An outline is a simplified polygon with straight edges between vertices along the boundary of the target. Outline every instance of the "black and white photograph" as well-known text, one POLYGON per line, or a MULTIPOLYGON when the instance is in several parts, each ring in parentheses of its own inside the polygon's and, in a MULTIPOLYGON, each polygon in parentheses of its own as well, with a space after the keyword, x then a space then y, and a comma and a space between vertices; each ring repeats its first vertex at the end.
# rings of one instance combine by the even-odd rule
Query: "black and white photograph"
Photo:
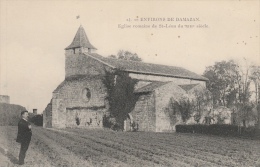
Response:
POLYGON ((92 0, 0 0, 0 167, 183 167, 260 167, 260 0, 216 0, 212 1, 200 0, 169 0, 165 1, 109 0, 96 1, 92 0))

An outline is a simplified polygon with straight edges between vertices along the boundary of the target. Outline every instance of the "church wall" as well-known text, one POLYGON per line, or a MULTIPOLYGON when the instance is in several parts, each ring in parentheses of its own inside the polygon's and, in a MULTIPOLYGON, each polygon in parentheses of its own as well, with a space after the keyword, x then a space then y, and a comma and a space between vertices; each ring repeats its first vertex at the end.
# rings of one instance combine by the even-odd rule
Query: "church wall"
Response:
POLYGON ((103 70, 104 66, 103 64, 92 58, 86 55, 77 53, 75 54, 66 54, 65 71, 65 76, 66 78, 71 76, 80 75, 97 75, 104 74, 103 70))
MULTIPOLYGON (((103 128, 102 121, 104 113, 109 109, 105 99, 106 95, 105 88, 100 77, 104 75, 104 68, 109 69, 109 67, 94 59, 86 55, 81 53, 80 49, 75 49, 75 53, 72 49, 70 50, 66 50, 65 75, 65 80, 59 89, 60 90, 54 92, 53 95, 51 110, 51 116, 46 113, 46 117, 44 125, 46 127, 50 126, 58 128, 72 127, 93 128, 103 128), (86 94, 90 91, 90 95, 86 94)), ((169 116, 165 112, 165 108, 168 104, 170 97, 178 98, 186 92, 176 85, 187 84, 193 84, 198 83, 205 87, 206 87, 206 82, 197 80, 160 76, 141 74, 131 73, 129 75, 131 78, 140 80, 136 86, 135 89, 139 88, 148 84, 152 81, 171 81, 171 82, 156 89, 153 93, 140 95, 135 107, 131 114, 138 125, 139 131, 158 131, 158 132, 171 130, 172 128, 170 124, 169 116)))
POLYGON ((150 94, 144 94, 138 95, 139 97, 137 102, 136 103, 134 110, 130 113, 133 117, 133 121, 138 124, 138 131, 155 131, 155 119, 156 121, 155 113, 154 98, 154 94, 152 93, 148 93, 150 94))
POLYGON ((66 116, 67 114, 66 121, 66 127, 70 127, 85 128, 101 128, 103 127, 103 123, 102 121, 103 119, 104 109, 99 110, 99 111, 87 108, 67 108, 66 111, 66 116))
POLYGON ((172 97, 177 100, 181 98, 183 96, 187 95, 185 91, 174 83, 172 82, 169 83, 160 87, 155 90, 155 101, 156 119, 156 132, 169 131, 170 131, 174 130, 174 126, 173 128, 170 123, 170 119, 168 115, 168 113, 166 113, 166 107, 168 107, 169 101, 171 97, 172 97))
POLYGON ((65 108, 63 103, 63 99, 53 99, 52 102, 52 127, 61 128, 65 128, 65 119, 66 121, 65 108))
POLYGON ((129 76, 134 79, 146 80, 155 81, 163 81, 161 82, 171 81, 176 84, 178 85, 185 84, 196 84, 198 83, 204 86, 205 87, 206 87, 206 83, 207 82, 198 80, 190 79, 178 78, 163 76, 157 76, 153 75, 143 74, 130 73, 129 76))
POLYGON ((106 105, 105 98, 106 94, 105 89, 101 80, 102 79, 95 79, 91 78, 89 79, 75 79, 70 81, 66 81, 63 86, 58 92, 54 93, 53 92, 52 109, 53 114, 52 116, 53 122, 52 120, 53 127, 62 128, 69 126, 69 127, 76 126, 82 127, 83 126, 88 125, 87 123, 91 118, 93 122, 96 121, 102 120, 102 114, 107 110, 106 105), (76 125, 76 120, 77 116, 81 123, 78 125, 76 125))
POLYGON ((49 103, 43 112, 43 127, 46 128, 51 128, 52 126, 52 107, 51 103, 49 103))

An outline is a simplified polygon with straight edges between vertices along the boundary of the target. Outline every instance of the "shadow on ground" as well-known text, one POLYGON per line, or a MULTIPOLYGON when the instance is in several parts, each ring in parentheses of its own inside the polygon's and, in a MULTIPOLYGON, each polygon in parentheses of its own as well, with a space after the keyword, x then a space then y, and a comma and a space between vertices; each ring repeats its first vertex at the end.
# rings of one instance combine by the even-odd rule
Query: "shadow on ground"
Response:
POLYGON ((6 150, 0 147, 0 152, 4 155, 9 159, 11 163, 16 164, 18 164, 19 161, 16 157, 6 150))

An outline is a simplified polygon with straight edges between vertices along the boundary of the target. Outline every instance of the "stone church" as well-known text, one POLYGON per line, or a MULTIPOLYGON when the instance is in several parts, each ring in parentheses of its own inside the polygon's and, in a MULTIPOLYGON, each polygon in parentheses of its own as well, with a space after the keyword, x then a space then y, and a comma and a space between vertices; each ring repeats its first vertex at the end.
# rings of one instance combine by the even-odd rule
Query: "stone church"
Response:
POLYGON ((131 130, 131 122, 138 124, 138 131, 150 131, 159 132, 172 130, 174 128, 165 110, 171 98, 177 99, 182 96, 188 96, 196 89, 200 90, 206 87, 206 82, 208 79, 185 69, 180 67, 162 65, 126 60, 104 57, 95 53, 96 49, 90 42, 85 32, 84 28, 80 26, 71 44, 65 48, 65 80, 53 91, 52 98, 43 113, 43 126, 47 128, 64 128, 68 127, 91 128, 103 128, 103 116, 108 112, 109 106, 106 100, 107 92, 102 80, 105 74, 105 70, 123 69, 123 71, 128 73, 131 78, 138 80, 134 92, 138 99, 133 109, 129 114, 129 118, 125 121, 124 130, 131 130))

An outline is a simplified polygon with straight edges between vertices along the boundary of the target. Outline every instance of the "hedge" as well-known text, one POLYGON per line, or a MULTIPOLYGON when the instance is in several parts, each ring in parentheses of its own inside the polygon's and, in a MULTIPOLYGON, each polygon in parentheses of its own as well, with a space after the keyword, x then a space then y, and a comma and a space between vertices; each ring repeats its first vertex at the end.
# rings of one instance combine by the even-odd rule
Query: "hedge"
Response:
POLYGON ((31 121, 34 125, 39 126, 43 126, 43 115, 41 114, 37 114, 39 115, 34 115, 34 116, 30 118, 30 123, 31 121))
POLYGON ((176 125, 176 132, 185 133, 194 133, 207 134, 223 136, 239 136, 254 137, 258 136, 259 138, 259 129, 257 129, 254 127, 247 127, 249 128, 243 127, 239 127, 235 125, 221 124, 204 125, 200 124, 196 124, 192 125, 176 125))
POLYGON ((27 110, 26 109, 26 108, 22 106, 13 104, 1 103, 0 104, 0 126, 17 126, 19 121, 21 117, 21 111, 27 110))

